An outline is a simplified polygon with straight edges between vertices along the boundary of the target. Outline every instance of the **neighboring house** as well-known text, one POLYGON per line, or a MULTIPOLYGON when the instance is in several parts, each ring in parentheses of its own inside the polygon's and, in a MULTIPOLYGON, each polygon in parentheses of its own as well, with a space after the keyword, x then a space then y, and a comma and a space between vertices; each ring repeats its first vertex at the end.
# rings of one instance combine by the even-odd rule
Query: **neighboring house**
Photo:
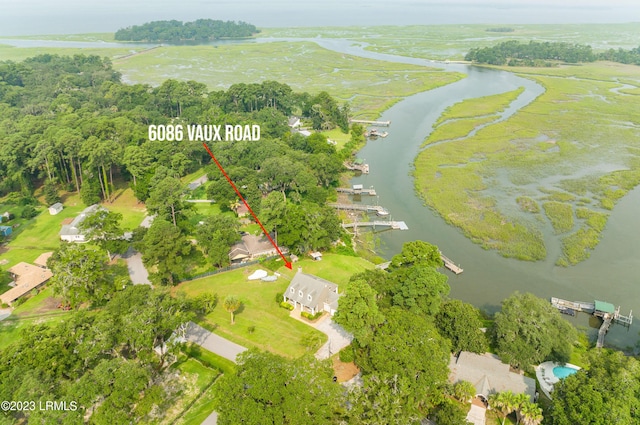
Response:
POLYGON ((284 294, 284 301, 290 303, 296 308, 300 307, 301 310, 313 314, 322 311, 326 311, 334 315, 338 307, 338 285, 313 275, 302 273, 300 267, 284 294))
POLYGON ((16 300, 34 289, 42 286, 52 277, 52 273, 49 269, 45 269, 24 262, 20 262, 8 270, 14 280, 13 284, 13 288, 0 295, 0 302, 11 305, 16 300))
POLYGON ((12 227, 10 226, 0 226, 0 235, 1 235, 6 237, 12 234, 12 227))
POLYGON ((63 209, 63 205, 60 203, 55 203, 48 208, 50 215, 55 215, 62 211, 63 209))
POLYGON ((47 262, 49 258, 53 255, 53 251, 51 251, 42 254, 34 260, 34 264, 39 267, 47 269, 47 262))
MULTIPOLYGON (((232 246, 229 255, 230 261, 237 263, 252 260, 264 256, 276 255, 278 252, 270 241, 263 235, 257 236, 249 234, 243 235, 241 241, 232 246)), ((281 252, 285 253, 287 252, 286 248, 280 247, 281 252)))
POLYGON ((84 210, 77 216, 73 220, 70 224, 66 224, 62 226, 60 233, 60 238, 65 241, 72 242, 85 242, 86 240, 84 232, 80 228, 80 224, 84 221, 87 216, 92 214, 96 212, 100 207, 99 205, 95 204, 88 207, 84 210))
POLYGON ((288 121, 288 126, 294 129, 297 128, 299 128, 301 126, 301 122, 299 118, 297 117, 290 117, 288 121))
POLYGON ((504 363, 495 355, 487 353, 481 355, 463 351, 457 357, 452 354, 449 366, 450 372, 449 379, 452 384, 461 381, 467 381, 473 384, 476 390, 476 396, 480 396, 487 400, 490 394, 507 391, 511 391, 516 394, 523 393, 527 394, 532 401, 535 395, 536 387, 535 380, 518 373, 512 372, 509 365, 504 363))

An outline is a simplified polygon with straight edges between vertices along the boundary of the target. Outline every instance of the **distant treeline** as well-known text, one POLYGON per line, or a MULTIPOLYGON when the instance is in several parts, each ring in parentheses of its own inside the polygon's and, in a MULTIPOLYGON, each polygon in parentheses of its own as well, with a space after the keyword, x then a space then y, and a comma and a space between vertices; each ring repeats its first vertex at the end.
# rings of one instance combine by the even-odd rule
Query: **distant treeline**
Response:
POLYGON ((254 25, 243 22, 226 21, 207 19, 200 19, 195 21, 183 23, 182 21, 173 20, 169 21, 155 21, 118 30, 115 34, 115 39, 121 41, 142 41, 159 42, 182 41, 209 41, 222 38, 238 38, 249 37, 259 32, 259 31, 254 25))
POLYGON ((464 60, 495 65, 526 66, 547 66, 549 60, 566 62, 570 63, 587 62, 594 62, 597 58, 590 46, 557 42, 539 42, 531 41, 527 44, 512 40, 504 42, 492 47, 478 48, 471 49, 464 60))
POLYGON ((616 50, 612 49, 598 54, 593 52, 591 46, 558 42, 541 42, 531 41, 527 43, 521 43, 514 40, 498 43, 497 46, 471 49, 465 57, 465 60, 483 64, 518 66, 550 66, 555 62, 575 63, 592 62, 599 60, 606 60, 628 64, 640 65, 640 47, 629 50, 620 49, 616 50))
POLYGON ((618 50, 610 49, 604 52, 599 55, 599 59, 622 63, 627 64, 631 64, 640 65, 640 46, 629 50, 617 49, 618 50))

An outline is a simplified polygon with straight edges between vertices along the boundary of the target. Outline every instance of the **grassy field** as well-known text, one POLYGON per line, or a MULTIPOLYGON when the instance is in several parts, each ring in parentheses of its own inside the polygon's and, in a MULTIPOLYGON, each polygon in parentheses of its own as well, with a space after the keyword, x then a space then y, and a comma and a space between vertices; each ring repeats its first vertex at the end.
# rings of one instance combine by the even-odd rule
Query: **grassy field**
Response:
MULTIPOLYGON (((503 255, 530 260, 538 260, 546 257, 544 233, 547 225, 558 234, 563 246, 563 255, 557 260, 560 265, 574 264, 587 258, 606 222, 606 211, 612 209, 617 201, 640 182, 640 159, 636 141, 640 135, 640 97, 626 94, 619 90, 625 83, 640 86, 638 67, 609 63, 596 63, 587 65, 546 69, 536 68, 517 69, 521 74, 534 79, 545 87, 545 93, 507 120, 484 127, 473 136, 427 147, 416 159, 416 187, 427 203, 451 223, 459 227, 473 240, 488 248, 498 249, 503 255), (542 205, 551 222, 536 219, 542 205)), ((473 109, 463 103, 458 108, 473 109)))
POLYGON ((283 293, 288 285, 289 280, 281 278, 274 282, 248 281, 246 277, 258 267, 249 267, 219 274, 178 285, 174 290, 192 296, 207 292, 212 292, 218 295, 219 302, 214 311, 207 316, 202 324, 228 339, 246 347, 256 347, 274 352, 289 357, 297 357, 305 353, 307 349, 302 340, 309 334, 320 334, 323 340, 327 337, 308 326, 289 317, 289 311, 282 308, 276 302, 276 295, 283 293), (226 295, 234 295, 242 301, 242 308, 236 313, 235 324, 231 325, 229 313, 223 308, 222 303, 226 295))
MULTIPOLYGON (((8 261, 3 267, 8 268, 22 261, 33 262, 40 254, 57 249, 60 243, 59 234, 63 220, 73 218, 86 208, 75 193, 67 193, 62 195, 64 208, 61 212, 55 215, 50 215, 47 209, 39 206, 41 213, 31 220, 17 220, 20 225, 13 233, 7 246, 0 248, 0 260, 8 261)), ((139 226, 146 213, 146 209, 143 204, 138 203, 131 189, 122 187, 115 191, 114 202, 110 203, 103 203, 104 207, 112 211, 121 213, 123 217, 121 225, 124 230, 132 230, 139 226)), ((6 206, 10 211, 12 206, 6 206)))
POLYGON ((207 292, 212 292, 218 295, 219 303, 213 312, 206 316, 203 325, 214 330, 219 334, 245 347, 258 347, 288 357, 298 357, 308 351, 315 351, 320 345, 307 346, 306 340, 312 335, 320 336, 323 342, 327 337, 309 326, 289 317, 289 311, 281 308, 275 299, 285 291, 298 266, 302 267, 304 272, 314 274, 337 283, 343 289, 351 274, 375 267, 361 258, 327 254, 322 261, 303 260, 294 264, 294 271, 290 271, 283 266, 278 271, 283 275, 275 282, 248 281, 247 276, 260 267, 251 266, 180 284, 173 291, 182 292, 191 297, 207 292), (234 326, 230 322, 230 315, 222 306, 222 302, 227 295, 236 295, 244 304, 236 315, 234 326))

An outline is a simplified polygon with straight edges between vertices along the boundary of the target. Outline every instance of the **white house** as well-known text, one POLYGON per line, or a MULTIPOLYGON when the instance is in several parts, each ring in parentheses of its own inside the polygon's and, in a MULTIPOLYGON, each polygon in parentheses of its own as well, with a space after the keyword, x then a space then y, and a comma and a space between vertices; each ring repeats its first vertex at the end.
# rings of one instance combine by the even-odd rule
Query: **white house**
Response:
POLYGON ((305 311, 313 315, 320 311, 326 311, 334 315, 338 307, 338 285, 313 275, 302 273, 300 268, 292 280, 284 294, 284 301, 292 304, 295 308, 300 307, 301 311, 305 311))
POLYGON ((73 220, 70 224, 63 225, 61 230, 59 234, 61 239, 68 242, 84 242, 86 241, 84 232, 80 228, 80 224, 84 221, 87 216, 92 214, 96 212, 100 207, 99 205, 95 204, 88 207, 84 210, 77 216, 73 220))
POLYGON ((55 215, 59 213, 63 210, 63 205, 60 203, 55 203, 48 208, 50 215, 55 215))

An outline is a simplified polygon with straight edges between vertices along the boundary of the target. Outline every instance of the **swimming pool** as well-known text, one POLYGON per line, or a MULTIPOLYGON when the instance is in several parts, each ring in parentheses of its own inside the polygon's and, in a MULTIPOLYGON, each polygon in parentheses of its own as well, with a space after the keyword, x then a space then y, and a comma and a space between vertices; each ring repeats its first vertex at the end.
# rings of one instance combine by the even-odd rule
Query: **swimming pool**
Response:
POLYGON ((578 370, 574 368, 563 366, 557 366, 553 368, 553 373, 558 379, 562 379, 573 374, 577 372, 578 370))

